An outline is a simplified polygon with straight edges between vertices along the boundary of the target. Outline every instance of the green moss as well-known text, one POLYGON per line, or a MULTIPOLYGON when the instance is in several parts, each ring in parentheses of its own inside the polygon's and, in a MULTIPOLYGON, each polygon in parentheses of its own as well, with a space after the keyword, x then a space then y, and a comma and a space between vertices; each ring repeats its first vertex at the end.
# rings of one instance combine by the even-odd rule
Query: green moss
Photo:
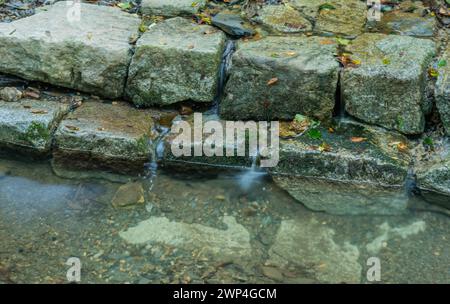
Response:
POLYGON ((49 140, 51 136, 50 133, 47 128, 43 123, 36 122, 32 122, 31 124, 26 131, 20 138, 21 140, 32 143, 39 141, 45 141, 49 140))
POLYGON ((140 154, 144 154, 148 153, 148 149, 149 145, 147 136, 143 135, 145 136, 140 137, 136 142, 136 148, 137 150, 140 154))

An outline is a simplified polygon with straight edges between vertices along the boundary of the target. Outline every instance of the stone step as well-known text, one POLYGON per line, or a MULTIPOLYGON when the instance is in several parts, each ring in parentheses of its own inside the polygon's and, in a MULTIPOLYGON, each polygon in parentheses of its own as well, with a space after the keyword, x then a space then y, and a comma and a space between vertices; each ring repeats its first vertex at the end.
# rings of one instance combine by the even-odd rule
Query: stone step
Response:
POLYGON ((319 128, 321 136, 310 137, 307 133, 298 138, 281 140, 280 145, 280 160, 277 166, 270 169, 270 173, 277 184, 282 188, 288 191, 292 196, 312 210, 323 211, 334 214, 400 214, 406 210, 408 198, 404 188, 407 179, 410 155, 398 150, 398 144, 408 144, 408 140, 403 136, 380 128, 372 127, 351 121, 343 121, 331 132, 324 127, 319 128))
POLYGON ((62 121, 55 134, 55 144, 53 164, 55 168, 61 168, 77 170, 100 170, 124 174, 136 174, 144 171, 144 166, 152 157, 149 141, 157 135, 153 132, 154 120, 151 112, 147 110, 138 110, 125 103, 111 104, 92 101, 85 103, 70 114, 62 121))
POLYGON ((350 66, 344 69, 341 85, 345 108, 348 113, 370 124, 376 124, 391 129, 397 130, 405 134, 419 134, 424 131, 425 123, 425 115, 429 107, 425 98, 425 89, 427 85, 427 71, 436 53, 434 41, 404 36, 377 34, 362 34, 347 47, 347 52, 351 54, 351 59, 360 63, 356 66, 350 66))
POLYGON ((157 24, 144 33, 137 43, 136 50, 131 63, 126 91, 128 96, 138 106, 159 105, 166 105, 188 100, 199 102, 212 102, 217 92, 218 79, 221 60, 225 45, 225 35, 218 29, 205 25, 197 25, 188 20, 178 17, 157 24))
POLYGON ((417 186, 424 198, 431 203, 440 205, 445 208, 450 209, 450 156, 448 144, 446 150, 441 156, 435 155, 434 159, 418 165, 416 169, 417 181, 417 186))
POLYGON ((113 99, 122 96, 127 74, 127 69, 131 59, 131 49, 129 42, 131 37, 137 37, 140 20, 137 16, 126 13, 117 8, 87 4, 79 4, 80 13, 76 13, 78 6, 69 4, 72 2, 62 1, 35 15, 9 23, 0 23, 0 72, 19 76, 29 80, 36 80, 60 86, 100 95, 113 99))
POLYGON ((339 64, 335 59, 336 45, 333 40, 317 37, 268 37, 257 41, 239 42, 237 50, 233 55, 230 76, 225 89, 225 96, 220 106, 220 114, 224 119, 245 120, 252 120, 293 119, 296 114, 302 114, 322 120, 331 119, 335 105, 335 97, 338 81, 339 64))
POLYGON ((59 122, 68 111, 69 105, 52 101, 40 100, 23 99, 19 102, 10 102, 0 101, 0 152, 18 152, 30 156, 49 156, 53 134, 59 122))

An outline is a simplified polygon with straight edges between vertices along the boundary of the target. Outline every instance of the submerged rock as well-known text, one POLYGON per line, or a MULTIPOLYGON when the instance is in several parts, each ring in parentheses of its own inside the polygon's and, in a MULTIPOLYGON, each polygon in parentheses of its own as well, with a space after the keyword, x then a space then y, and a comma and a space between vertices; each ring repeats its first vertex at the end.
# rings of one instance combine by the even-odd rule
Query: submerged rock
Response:
POLYGON ((138 110, 124 103, 108 104, 97 102, 87 102, 66 117, 61 123, 55 135, 54 166, 77 170, 102 170, 119 173, 138 173, 144 171, 144 165, 151 158, 151 149, 148 142, 155 135, 152 133, 153 119, 150 113, 144 110, 138 110))
POLYGON ((238 15, 230 13, 225 13, 221 12, 212 17, 211 21, 213 25, 219 28, 228 34, 235 37, 252 36, 254 33, 254 31, 245 25, 244 20, 238 15))
POLYGON ((258 13, 258 17, 255 18, 256 22, 260 23, 264 27, 270 32, 274 34, 281 33, 298 33, 310 31, 312 30, 312 26, 311 22, 307 19, 298 11, 290 6, 286 5, 267 5, 262 8, 258 13))
POLYGON ((276 184, 287 191, 296 199, 311 209, 336 214, 400 214, 406 210, 408 198, 404 188, 407 176, 410 158, 407 152, 401 150, 406 148, 408 142, 406 138, 395 133, 349 121, 342 121, 332 134, 324 128, 318 129, 320 135, 313 136, 308 133, 294 140, 280 140, 280 160, 277 167, 271 168, 270 172, 276 184))
POLYGON ((47 155, 50 151, 53 133, 60 121, 69 109, 68 105, 63 104, 51 101, 23 99, 19 102, 12 103, 8 102, 0 101, 0 150, 4 152, 9 150, 21 152, 28 155, 47 155))
POLYGON ((137 16, 126 13, 117 8, 81 3, 80 21, 69 18, 75 8, 64 1, 57 3, 41 13, 9 23, 0 23, 0 72, 16 75, 29 80, 37 80, 111 98, 116 98, 122 95, 131 55, 129 41, 130 37, 137 36, 140 20, 137 16))
POLYGON ((225 36, 221 31, 207 25, 198 25, 179 17, 167 20, 152 27, 138 41, 129 71, 128 83, 126 90, 127 94, 136 105, 166 105, 182 101, 191 100, 199 102, 212 102, 217 92, 220 65, 225 43, 225 36))
POLYGON ((406 134, 418 134, 424 132, 426 107, 425 90, 427 83, 427 71, 436 51, 434 42, 430 40, 403 36, 376 34, 364 34, 353 41, 347 49, 352 55, 352 59, 361 62, 355 67, 347 67, 344 71, 341 85, 346 112, 366 122, 379 125, 390 129, 394 129, 406 134))
POLYGON ((180 222, 171 221, 167 218, 163 217, 154 217, 142 222, 137 225, 119 233, 120 237, 129 243, 134 244, 161 243, 166 245, 178 247, 187 250, 200 250, 217 260, 222 260, 228 258, 235 258, 239 261, 250 258, 252 253, 250 241, 250 234, 246 228, 237 222, 235 218, 230 216, 224 216, 223 221, 227 226, 226 230, 219 229, 206 226, 199 224, 191 224, 180 222))
POLYGON ((131 182, 124 185, 120 186, 113 198, 111 204, 116 208, 127 207, 139 204, 143 204, 145 201, 144 194, 144 190, 140 182, 131 182))
POLYGON ((320 282, 335 283, 360 283, 362 268, 358 260, 360 255, 358 247, 347 242, 341 245, 335 242, 334 237, 335 231, 321 224, 314 219, 306 221, 301 219, 294 219, 290 220, 283 220, 277 234, 273 245, 269 251, 269 263, 281 266, 289 264, 297 265, 309 270, 320 282))
POLYGON ((259 41, 240 42, 236 51, 233 55, 230 76, 225 89, 225 96, 220 106, 221 117, 228 119, 242 120, 253 119, 263 120, 278 119, 291 119, 299 113, 314 117, 323 120, 330 119, 335 105, 334 99, 338 80, 338 73, 339 65, 333 55, 336 50, 336 45, 324 38, 316 37, 268 37, 259 41))
POLYGON ((22 92, 16 88, 12 87, 6 87, 0 89, 0 100, 2 100, 8 102, 14 102, 20 100, 22 97, 22 92))
POLYGON ((143 14, 154 15, 158 15, 167 17, 186 16, 193 15, 200 11, 199 10, 205 6, 207 0, 143 0, 141 4, 141 11, 143 14))
POLYGON ((436 105, 447 134, 450 137, 450 47, 449 45, 440 60, 441 67, 439 67, 438 72, 439 73, 437 82, 436 83, 435 91, 436 105))

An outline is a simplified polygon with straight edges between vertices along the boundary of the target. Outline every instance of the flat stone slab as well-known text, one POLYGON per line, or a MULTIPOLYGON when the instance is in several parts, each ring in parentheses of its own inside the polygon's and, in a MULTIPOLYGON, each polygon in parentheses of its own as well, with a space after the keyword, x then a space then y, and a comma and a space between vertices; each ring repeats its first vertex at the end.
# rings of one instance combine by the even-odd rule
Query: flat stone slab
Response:
POLYGON ((59 122, 68 111, 69 109, 68 105, 52 101, 23 99, 19 102, 7 102, 0 100, 0 144, 1 150, 21 151, 25 154, 36 155, 47 155, 50 151, 52 140, 52 136, 59 122))
POLYGON ((36 80, 103 96, 110 98, 116 98, 122 95, 131 55, 129 40, 132 36, 137 37, 140 20, 137 16, 126 13, 117 8, 87 4, 80 4, 80 21, 68 17, 75 8, 66 2, 58 2, 44 11, 32 16, 9 23, 0 23, 0 72, 15 75, 31 80, 36 80))
POLYGON ((435 92, 436 104, 447 135, 450 136, 450 47, 449 45, 440 60, 440 66, 438 70, 439 75, 436 83, 435 92))
POLYGON ((164 16, 166 17, 187 16, 196 14, 199 10, 205 6, 207 0, 143 0, 141 4, 141 11, 143 14, 164 16))
POLYGON ((221 60, 225 45, 225 35, 219 30, 207 25, 197 25, 183 18, 177 17, 165 21, 154 26, 142 35, 137 43, 136 50, 131 63, 126 91, 130 99, 137 105, 166 105, 182 101, 191 100, 198 102, 211 102, 215 97, 217 90, 221 60))
POLYGON ((341 84, 345 108, 348 113, 366 122, 379 125, 390 129, 394 129, 406 134, 418 134, 424 132, 426 107, 425 92, 427 81, 427 71, 436 51, 434 41, 404 36, 376 34, 363 34, 353 41, 347 49, 352 59, 361 62, 355 67, 347 67, 344 71, 341 84))
POLYGON ((335 96, 338 79, 339 64, 334 57, 336 46, 331 40, 318 37, 268 37, 259 41, 240 42, 236 51, 233 55, 230 76, 225 89, 225 97, 220 106, 221 118, 239 120, 256 119, 260 120, 275 119, 293 119, 296 114, 303 114, 323 120, 331 118, 335 103, 335 96))
POLYGON ((355 37, 363 32, 367 14, 367 7, 364 1, 354 0, 330 0, 326 1, 310 0, 290 0, 289 3, 314 22, 314 31, 319 34, 326 35, 335 35, 349 37, 355 37))
POLYGON ((280 160, 277 166, 269 170, 278 185, 289 192, 296 199, 311 209, 336 214, 398 214, 405 211, 408 199, 404 187, 407 175, 410 156, 397 148, 399 144, 407 145, 408 141, 404 136, 379 128, 367 126, 350 121, 344 121, 331 133, 325 128, 319 128, 320 134, 320 139, 314 139, 307 133, 296 139, 283 139, 280 143, 280 160))
POLYGON ((132 174, 144 171, 144 163, 150 161, 152 156, 149 141, 155 136, 152 130, 154 121, 150 112, 133 108, 125 103, 109 104, 98 102, 86 102, 65 118, 61 123, 55 134, 54 166, 68 169, 101 170, 115 173, 132 174))

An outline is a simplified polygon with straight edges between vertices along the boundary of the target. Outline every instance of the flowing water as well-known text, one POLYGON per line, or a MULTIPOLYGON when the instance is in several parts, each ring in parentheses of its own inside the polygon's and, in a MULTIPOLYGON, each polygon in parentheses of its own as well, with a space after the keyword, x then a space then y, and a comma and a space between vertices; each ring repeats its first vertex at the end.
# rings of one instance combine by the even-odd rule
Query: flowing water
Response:
POLYGON ((274 185, 268 177, 257 172, 255 168, 249 171, 203 178, 190 175, 172 175, 160 170, 153 172, 158 178, 143 178, 139 180, 145 190, 145 200, 129 208, 113 209, 111 202, 116 192, 123 185, 99 179, 83 180, 61 178, 54 175, 48 162, 29 163, 10 160, 0 160, 0 283, 66 283, 67 259, 75 256, 81 260, 81 282, 118 283, 229 283, 250 282, 263 283, 284 282, 291 283, 358 282, 367 283, 368 259, 374 257, 380 260, 381 283, 404 282, 450 282, 450 233, 449 216, 436 212, 413 212, 400 216, 334 216, 308 210, 274 185))

